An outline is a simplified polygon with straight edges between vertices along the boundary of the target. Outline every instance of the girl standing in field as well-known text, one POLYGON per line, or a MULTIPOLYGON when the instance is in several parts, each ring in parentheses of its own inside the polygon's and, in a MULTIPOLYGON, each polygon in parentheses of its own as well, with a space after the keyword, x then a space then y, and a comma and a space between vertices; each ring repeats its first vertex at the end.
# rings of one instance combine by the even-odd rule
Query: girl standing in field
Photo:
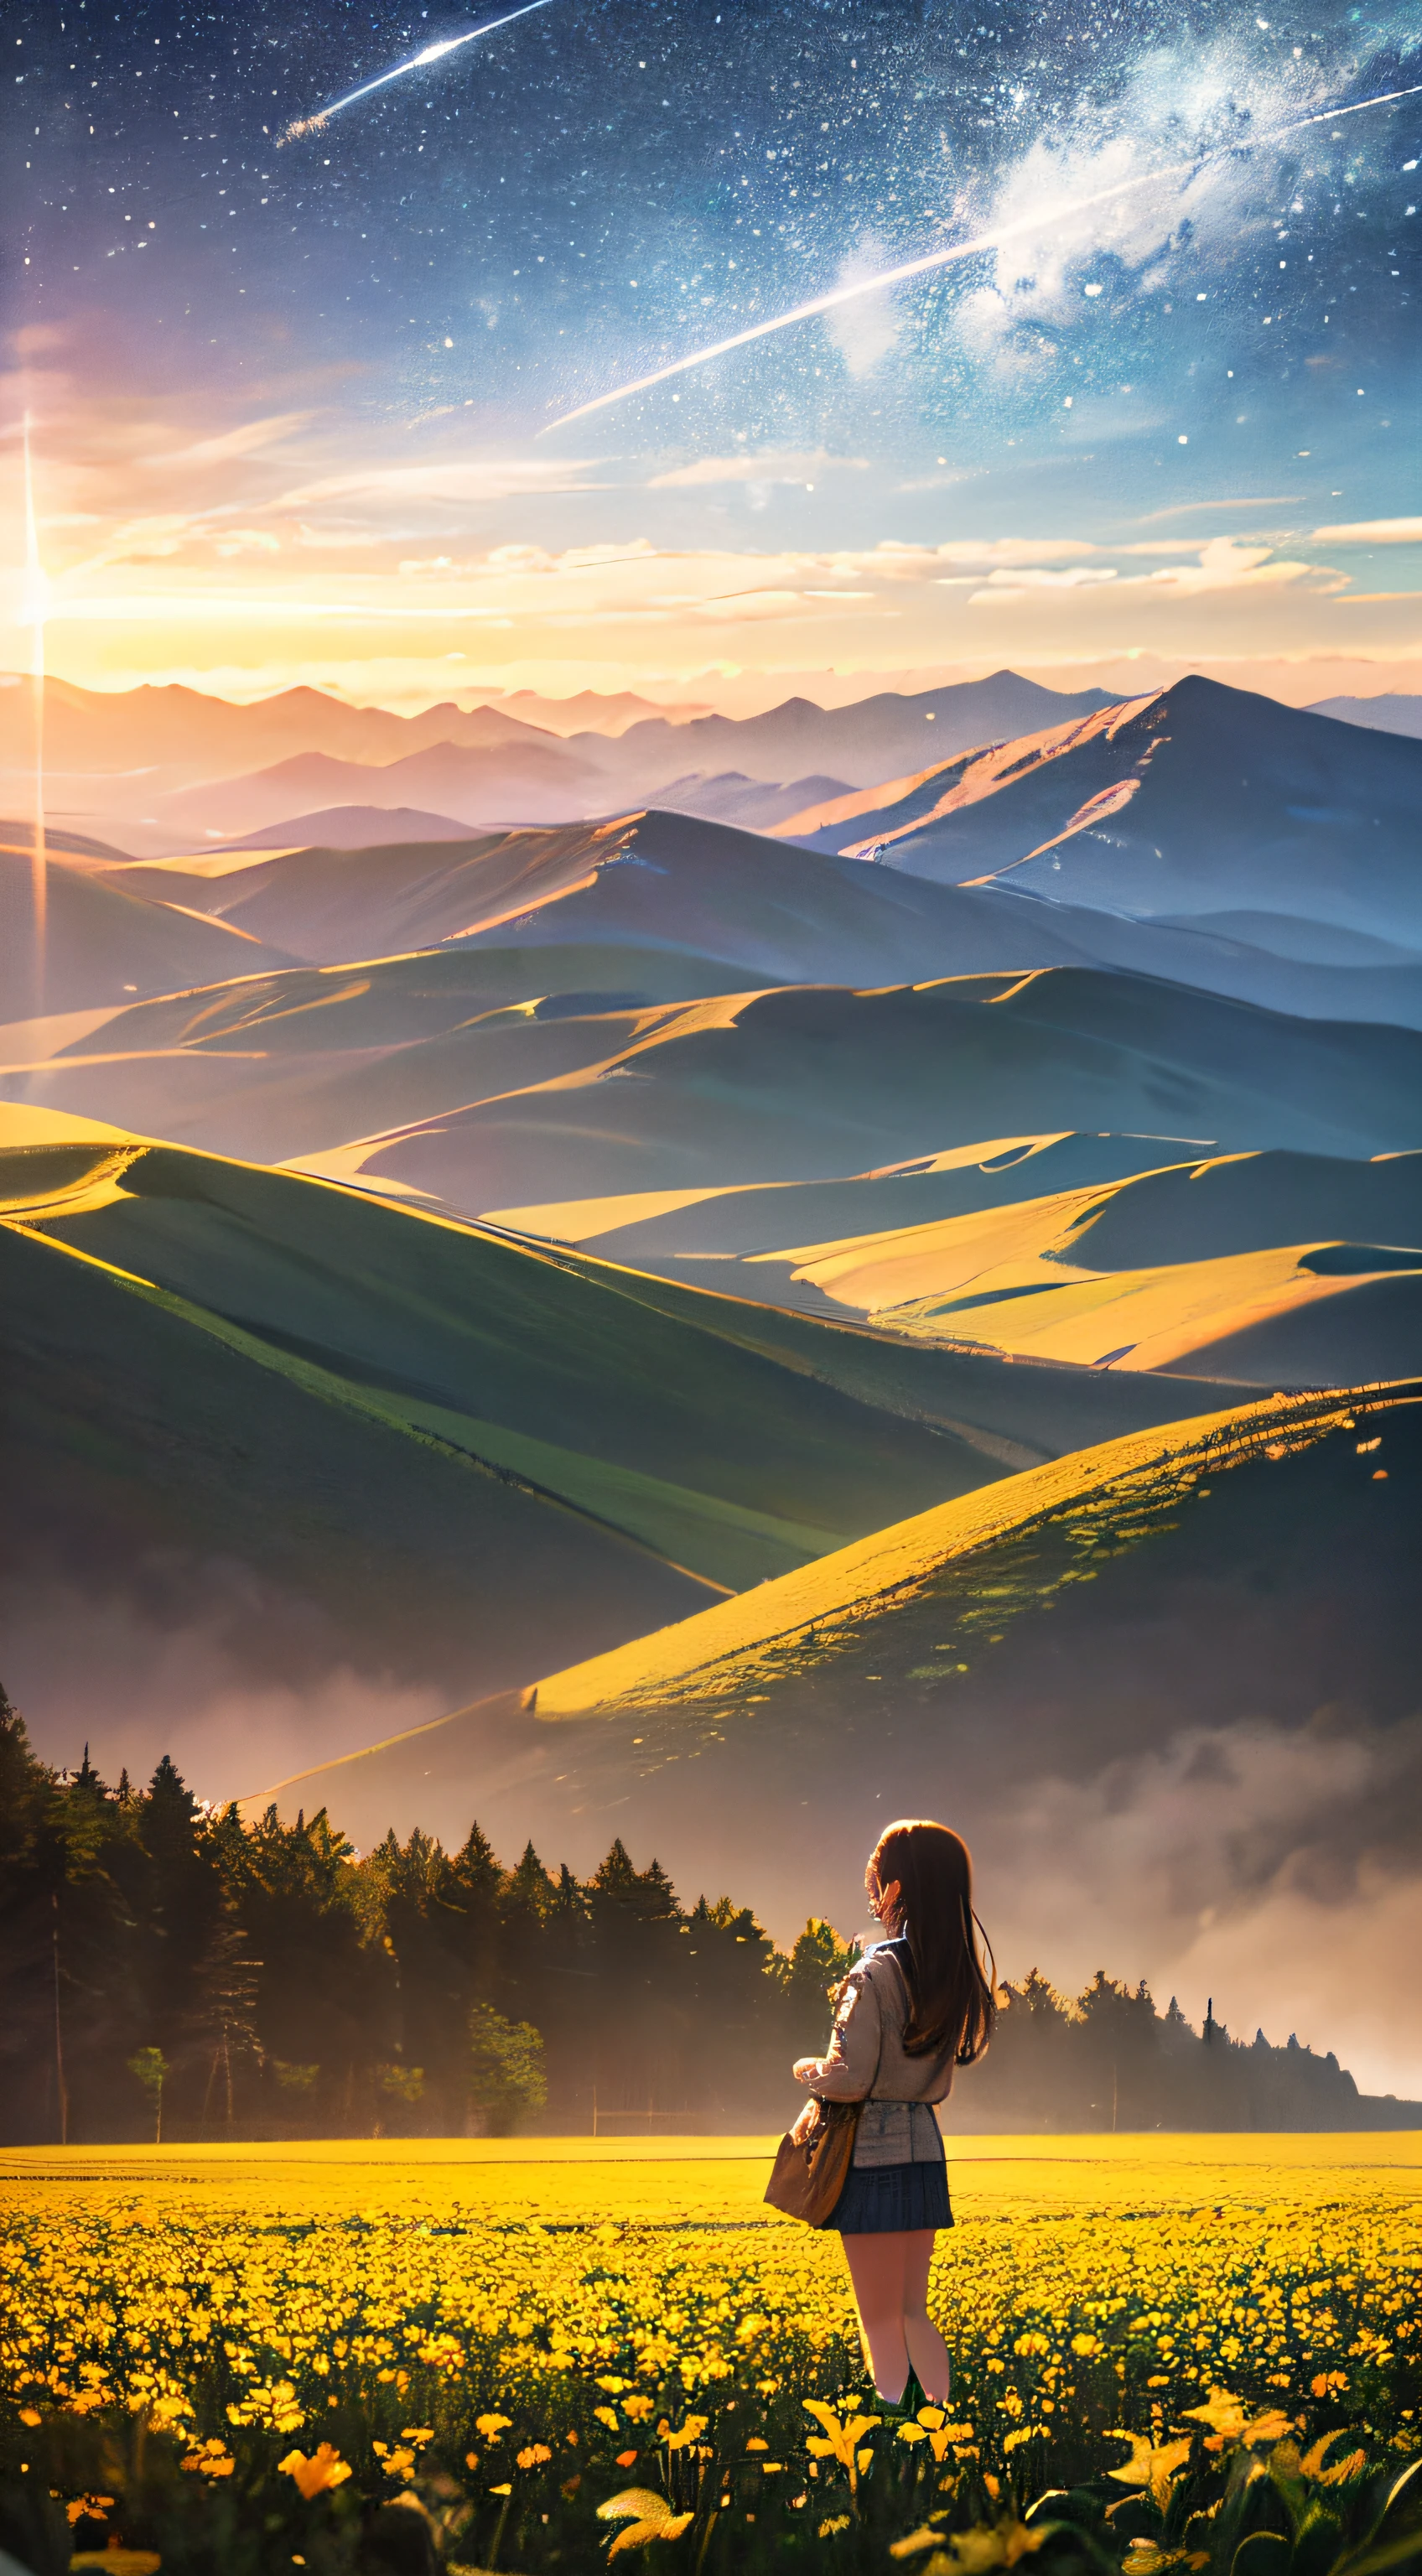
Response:
POLYGON ((972 2064, 988 2046, 995 2018, 994 1975, 979 1954, 969 1852, 958 1834, 936 1822, 900 1820, 887 1828, 868 1862, 865 1882, 871 1910, 888 1937, 872 1946, 840 1985, 832 2040, 824 2057, 797 2060, 793 2073, 818 2099, 862 2102, 852 2166, 839 2199, 823 2225, 841 2235, 875 2387, 885 2403, 901 2403, 911 2367, 930 2402, 947 2404, 950 2356, 926 2309, 936 2229, 952 2224, 942 2137, 934 2107, 949 2095, 955 2066, 972 2064))

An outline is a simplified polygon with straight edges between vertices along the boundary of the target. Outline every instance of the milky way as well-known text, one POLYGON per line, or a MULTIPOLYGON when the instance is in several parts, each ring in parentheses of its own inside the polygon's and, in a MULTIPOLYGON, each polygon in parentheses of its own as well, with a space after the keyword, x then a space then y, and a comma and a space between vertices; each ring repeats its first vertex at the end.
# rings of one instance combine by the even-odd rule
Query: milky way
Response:
MULTIPOLYGON (((1005 221, 992 231, 840 285, 785 312, 749 326, 726 339, 683 356, 641 378, 581 404, 552 426, 561 426, 647 390, 767 336, 860 299, 912 281, 1068 220, 1091 214, 1136 191, 1160 187, 1203 166, 1200 159, 1136 173, 1092 193, 1005 221)), ((1422 84, 1321 110, 1258 136, 1258 145, 1267 149, 1312 127, 1399 104, 1418 95, 1422 84)), ((1253 138, 1224 145, 1203 160, 1212 161, 1252 146, 1253 138)))

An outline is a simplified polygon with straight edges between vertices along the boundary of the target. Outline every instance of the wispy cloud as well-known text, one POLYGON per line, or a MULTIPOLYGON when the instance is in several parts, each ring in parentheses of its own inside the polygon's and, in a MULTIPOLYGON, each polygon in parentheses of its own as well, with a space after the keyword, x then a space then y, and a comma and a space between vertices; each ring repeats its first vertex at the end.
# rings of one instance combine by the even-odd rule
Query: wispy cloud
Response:
POLYGON ((652 477, 648 489, 689 488, 734 484, 811 485, 830 471, 867 471, 869 459, 837 456, 820 449, 811 452, 797 453, 743 451, 724 457, 707 457, 652 477))
POLYGON ((1234 496, 1178 503, 1144 515, 1134 524, 1146 526, 1181 516, 1227 510, 1290 506, 1298 502, 1301 496, 1296 494, 1257 496, 1234 496))
POLYGON ((1313 542, 1328 544, 1422 544, 1422 516, 1410 516, 1322 526, 1312 532, 1313 542))
POLYGON ((539 458, 453 459, 414 467, 371 465, 317 479, 281 494, 271 505, 276 510, 305 509, 325 501, 361 499, 367 503, 429 501, 459 504, 478 504, 521 496, 587 492, 607 487, 586 478, 598 460, 539 458))
POLYGON ((315 416, 309 411, 292 411, 240 425, 218 435, 200 439, 157 454, 143 461, 166 468, 183 467, 198 469, 261 453, 295 434, 315 416))

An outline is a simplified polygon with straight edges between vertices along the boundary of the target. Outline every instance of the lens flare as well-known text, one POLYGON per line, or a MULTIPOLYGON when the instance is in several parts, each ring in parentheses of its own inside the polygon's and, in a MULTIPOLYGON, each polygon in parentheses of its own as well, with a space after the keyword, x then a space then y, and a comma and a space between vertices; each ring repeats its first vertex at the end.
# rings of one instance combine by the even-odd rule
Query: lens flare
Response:
POLYGON ((457 36, 430 43, 417 54, 310 116, 292 120, 280 135, 277 148, 325 130, 331 118, 361 100, 419 68, 427 67, 474 41, 489 36, 527 15, 552 4, 550 0, 524 0, 524 5, 499 18, 457 36))
POLYGON ((1147 172, 994 227, 971 238, 839 286, 585 402, 546 424, 537 434, 541 436, 710 363, 734 351, 857 299, 959 263, 1026 235, 1040 233, 1061 220, 1113 202, 1129 194, 1187 175, 1302 131, 1422 94, 1422 83, 1308 115, 1147 172))
POLYGON ((23 621, 32 629, 31 670, 33 710, 33 765, 31 871, 36 1001, 36 1010, 43 1010, 47 924, 47 860, 44 773, 45 622, 48 601, 48 585, 40 555, 32 470, 30 414, 26 412, 23 423, 23 470, 26 549, 23 621))

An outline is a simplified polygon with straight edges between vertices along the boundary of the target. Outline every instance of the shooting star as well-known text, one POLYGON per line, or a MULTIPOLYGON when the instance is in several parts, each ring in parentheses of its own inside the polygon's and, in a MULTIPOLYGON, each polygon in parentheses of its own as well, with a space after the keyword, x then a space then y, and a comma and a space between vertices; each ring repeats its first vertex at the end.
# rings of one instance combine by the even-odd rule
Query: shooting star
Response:
POLYGON ((1095 192, 1034 211, 1028 216, 997 226, 966 241, 945 247, 835 288, 581 404, 548 423, 536 434, 540 437, 602 409, 652 389, 673 378, 706 365, 734 351, 854 300, 980 255, 1024 235, 1040 233, 1061 220, 1107 204, 1136 191, 1162 183, 1310 128, 1421 95, 1422 83, 1308 115, 1126 179, 1095 192))
POLYGON ((491 35, 527 15, 552 4, 550 0, 524 0, 524 4, 503 16, 454 37, 433 42, 407 60, 308 117, 292 120, 278 140, 278 148, 308 135, 322 132, 336 114, 414 71, 432 65, 471 42, 491 35))

